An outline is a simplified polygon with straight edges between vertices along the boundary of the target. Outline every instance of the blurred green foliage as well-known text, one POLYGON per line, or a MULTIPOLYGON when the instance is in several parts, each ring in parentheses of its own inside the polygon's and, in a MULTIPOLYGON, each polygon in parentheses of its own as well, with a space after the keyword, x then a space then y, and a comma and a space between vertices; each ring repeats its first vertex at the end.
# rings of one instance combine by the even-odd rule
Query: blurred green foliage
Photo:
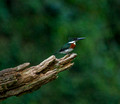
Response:
MULTIPOLYGON (((57 51, 63 44, 67 42, 69 38, 76 37, 86 37, 86 39, 79 42, 74 52, 78 54, 77 58, 75 60, 75 65, 69 70, 61 73, 58 79, 44 86, 35 92, 19 97, 12 97, 0 103, 3 104, 65 104, 120 104, 120 41, 120 1, 118 0, 0 0, 0 70, 10 67, 14 67, 25 62, 31 62, 31 65, 35 65, 39 63, 57 51)), ((63 57, 62 56, 57 57, 63 57)))

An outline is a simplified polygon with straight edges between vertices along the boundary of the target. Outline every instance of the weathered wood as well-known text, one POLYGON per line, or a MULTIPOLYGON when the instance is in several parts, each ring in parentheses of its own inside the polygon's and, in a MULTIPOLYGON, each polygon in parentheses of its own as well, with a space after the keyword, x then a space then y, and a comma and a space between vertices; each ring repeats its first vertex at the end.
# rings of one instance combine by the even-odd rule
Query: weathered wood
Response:
POLYGON ((53 55, 47 59, 42 62, 38 65, 30 67, 29 68, 30 63, 25 63, 16 67, 12 68, 5 69, 1 71, 0 72, 0 100, 3 100, 11 96, 17 96, 21 95, 25 93, 29 93, 30 92, 38 89, 43 85, 57 78, 57 74, 62 71, 69 68, 74 64, 70 62, 77 56, 74 52, 73 54, 71 54, 67 55, 62 58, 58 59, 53 55))

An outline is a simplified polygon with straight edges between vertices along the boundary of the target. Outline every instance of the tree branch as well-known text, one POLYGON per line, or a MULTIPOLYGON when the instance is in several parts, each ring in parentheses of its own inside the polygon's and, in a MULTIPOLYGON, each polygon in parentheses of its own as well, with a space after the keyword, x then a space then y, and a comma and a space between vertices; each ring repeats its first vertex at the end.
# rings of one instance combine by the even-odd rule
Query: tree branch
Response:
POLYGON ((57 74, 60 72, 65 70, 71 67, 74 63, 71 63, 71 62, 77 55, 75 53, 67 55, 62 58, 58 59, 53 55, 47 59, 42 62, 38 65, 30 67, 29 68, 30 63, 25 63, 16 67, 12 68, 5 69, 1 71, 0 72, 0 100, 3 100, 11 96, 18 96, 27 93, 31 92, 38 89, 43 85, 57 78, 57 74))

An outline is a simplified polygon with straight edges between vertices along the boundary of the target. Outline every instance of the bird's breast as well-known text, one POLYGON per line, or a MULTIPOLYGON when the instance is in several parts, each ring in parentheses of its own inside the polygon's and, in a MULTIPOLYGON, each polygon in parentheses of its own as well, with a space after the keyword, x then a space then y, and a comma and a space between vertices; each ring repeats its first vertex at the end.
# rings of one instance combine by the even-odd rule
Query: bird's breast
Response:
POLYGON ((74 49, 76 45, 73 43, 70 45, 70 48, 74 49))

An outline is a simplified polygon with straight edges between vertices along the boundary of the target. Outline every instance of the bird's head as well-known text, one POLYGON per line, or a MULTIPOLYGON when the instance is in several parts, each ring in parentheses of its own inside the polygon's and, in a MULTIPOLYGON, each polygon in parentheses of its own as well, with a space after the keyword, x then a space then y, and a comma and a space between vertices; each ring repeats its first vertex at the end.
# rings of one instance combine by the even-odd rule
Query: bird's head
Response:
POLYGON ((80 40, 85 39, 85 37, 80 37, 82 38, 74 38, 70 41, 68 42, 71 43, 75 43, 80 40))

